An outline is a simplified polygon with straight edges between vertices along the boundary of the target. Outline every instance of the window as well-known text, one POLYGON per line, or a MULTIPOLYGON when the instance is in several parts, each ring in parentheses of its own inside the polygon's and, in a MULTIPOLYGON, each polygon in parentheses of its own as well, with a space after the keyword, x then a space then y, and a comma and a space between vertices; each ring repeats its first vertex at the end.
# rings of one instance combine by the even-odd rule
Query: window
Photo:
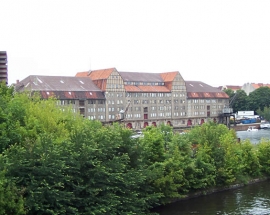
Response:
POLYGON ((95 104, 96 101, 94 100, 88 100, 88 104, 95 104))
POLYGON ((67 100, 68 104, 75 104, 75 100, 68 100, 68 102, 67 100))
POLYGON ((88 112, 95 112, 95 108, 88 108, 88 112))
POLYGON ((159 110, 163 111, 164 110, 164 106, 159 106, 159 110))
POLYGON ((152 106, 151 109, 152 110, 156 110, 158 108, 156 106, 152 106))
POLYGON ((88 116, 88 119, 93 120, 97 118, 94 116, 88 116))
POLYGON ((85 102, 84 100, 79 100, 79 106, 84 106, 85 102))

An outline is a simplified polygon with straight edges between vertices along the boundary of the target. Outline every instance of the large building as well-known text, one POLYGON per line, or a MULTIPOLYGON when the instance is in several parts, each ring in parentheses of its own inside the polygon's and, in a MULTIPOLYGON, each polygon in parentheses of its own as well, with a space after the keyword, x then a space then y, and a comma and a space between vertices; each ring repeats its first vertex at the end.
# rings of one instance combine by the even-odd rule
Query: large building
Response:
POLYGON ((222 113, 224 107, 228 106, 229 98, 227 94, 218 89, 201 82, 189 81, 185 81, 179 72, 153 73, 129 72, 120 72, 113 68, 77 73, 75 77, 34 76, 30 76, 15 85, 18 91, 38 91, 41 95, 45 99, 53 95, 59 99, 59 105, 68 105, 72 104, 75 111, 79 112, 87 118, 99 120, 105 123, 116 121, 123 118, 122 122, 128 127, 135 129, 141 129, 149 125, 157 125, 162 123, 169 124, 175 127, 184 127, 201 124, 209 120, 217 120, 222 113))
POLYGON ((6 51, 0 51, 0 82, 4 81, 7 85, 8 83, 8 72, 7 59, 7 55, 6 51))

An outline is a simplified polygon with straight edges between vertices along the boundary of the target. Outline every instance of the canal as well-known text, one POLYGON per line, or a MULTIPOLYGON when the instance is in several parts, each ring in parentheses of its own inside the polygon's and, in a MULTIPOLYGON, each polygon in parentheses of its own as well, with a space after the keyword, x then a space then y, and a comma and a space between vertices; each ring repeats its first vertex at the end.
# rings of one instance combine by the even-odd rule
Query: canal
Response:
POLYGON ((183 215, 187 214, 206 215, 270 215, 270 180, 266 181, 260 182, 242 187, 236 189, 224 191, 208 195, 180 201, 158 208, 154 211, 161 215, 183 215))
MULTIPOLYGON (((249 185, 235 189, 216 193, 208 195, 180 201, 164 206, 158 208, 154 211, 161 215, 183 215, 187 214, 206 215, 270 215, 270 180, 249 185)), ((250 139, 251 143, 258 144, 262 138, 270 140, 270 129, 262 129, 255 132, 241 131, 236 132, 238 138, 242 140, 250 139)))

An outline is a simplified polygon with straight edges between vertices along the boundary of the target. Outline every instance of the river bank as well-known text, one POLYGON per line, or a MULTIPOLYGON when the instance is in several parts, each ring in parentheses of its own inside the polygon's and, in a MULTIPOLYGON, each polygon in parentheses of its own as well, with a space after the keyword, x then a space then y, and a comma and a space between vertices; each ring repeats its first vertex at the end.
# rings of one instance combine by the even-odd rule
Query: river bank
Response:
MULTIPOLYGON (((247 131, 248 127, 253 126, 258 129, 260 129, 260 123, 252 123, 248 124, 235 124, 237 125, 231 124, 229 128, 234 130, 237 131, 247 131)), ((179 133, 184 132, 187 130, 189 130, 193 128, 194 127, 187 127, 183 128, 174 128, 174 132, 175 131, 179 133)))
POLYGON ((199 197, 206 196, 217 193, 220 193, 225 191, 232 190, 246 186, 261 182, 269 180, 269 177, 263 177, 259 178, 251 179, 246 183, 238 183, 231 185, 223 187, 218 187, 210 188, 203 190, 198 191, 189 193, 185 197, 174 199, 169 203, 165 205, 154 208, 153 211, 159 211, 159 209, 163 207, 167 207, 174 204, 178 202, 186 201, 187 200, 194 199, 199 197))
POLYGON ((234 189, 248 185, 264 181, 269 180, 269 178, 267 177, 263 177, 261 178, 257 178, 249 180, 247 183, 238 183, 231 185, 230 185, 223 187, 216 187, 203 190, 202 190, 187 194, 186 197, 184 197, 179 199, 175 199, 170 202, 172 203, 179 201, 184 200, 185 200, 198 197, 200 196, 212 194, 218 192, 220 192, 228 190, 234 189))
POLYGON ((216 192, 210 195, 203 195, 198 197, 176 202, 156 208, 153 212, 160 215, 166 215, 168 214, 173 215, 186 214, 184 215, 205 214, 214 214, 225 215, 232 214, 245 215, 249 214, 255 215, 270 214, 270 193, 267 191, 270 189, 270 185, 269 180, 264 181, 259 181, 255 183, 250 184, 247 186, 242 186, 232 189, 226 190, 222 192, 216 192))

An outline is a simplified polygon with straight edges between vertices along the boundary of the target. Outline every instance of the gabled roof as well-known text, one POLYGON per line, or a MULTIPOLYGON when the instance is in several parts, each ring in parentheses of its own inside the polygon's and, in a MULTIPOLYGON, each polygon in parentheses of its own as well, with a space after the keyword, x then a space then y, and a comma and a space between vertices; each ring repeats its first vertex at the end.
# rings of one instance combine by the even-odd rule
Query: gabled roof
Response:
POLYGON ((87 99, 105 99, 105 98, 102 92, 93 82, 90 78, 80 77, 55 76, 49 76, 31 75, 26 78, 15 85, 16 91, 32 91, 39 92, 43 98, 47 98, 52 96, 56 96, 56 98, 61 99, 78 99, 82 98, 87 99))
POLYGON ((187 92, 222 92, 222 91, 215 87, 213 87, 200 81, 185 81, 186 85, 187 92))
POLYGON ((161 78, 160 73, 150 73, 132 72, 119 72, 119 73, 125 82, 131 81, 136 82, 163 82, 165 81, 161 78))
POLYGON ((77 77, 89 77, 90 73, 90 71, 85 71, 87 72, 79 72, 74 76, 77 77))
POLYGON ((83 77, 79 77, 59 76, 49 76, 33 75, 28 76, 28 77, 16 84, 16 88, 23 88, 24 90, 39 91, 92 91, 100 91, 100 89, 95 85, 91 79, 83 77))
POLYGON ((187 93, 188 98, 229 98, 229 97, 226 93, 215 87, 213 87, 202 82, 198 81, 186 81, 186 85, 187 93))
POLYGON ((165 82, 169 82, 173 81, 176 76, 179 72, 175 71, 176 72, 168 72, 162 73, 160 74, 162 78, 164 81, 165 82))
POLYGON ((96 70, 84 72, 79 72, 74 76, 79 77, 89 77, 93 80, 108 79, 108 78, 110 75, 115 69, 116 68, 110 68, 106 69, 96 70))

